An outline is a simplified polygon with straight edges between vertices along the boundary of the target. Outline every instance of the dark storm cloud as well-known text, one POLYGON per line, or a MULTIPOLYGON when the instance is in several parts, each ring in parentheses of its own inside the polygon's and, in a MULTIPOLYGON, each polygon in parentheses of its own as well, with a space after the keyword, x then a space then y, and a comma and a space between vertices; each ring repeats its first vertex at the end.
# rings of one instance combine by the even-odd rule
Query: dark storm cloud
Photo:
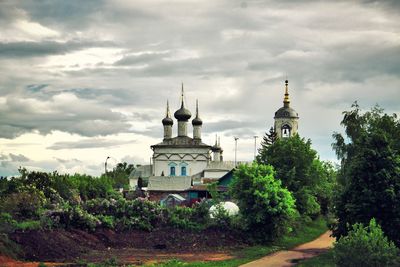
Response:
POLYGON ((112 140, 93 138, 94 139, 89 139, 85 140, 69 142, 58 142, 46 148, 54 150, 69 149, 81 149, 102 148, 107 148, 112 147, 121 146, 134 143, 137 141, 133 140, 126 141, 118 140, 112 140))
POLYGON ((0 58, 16 58, 35 57, 39 57, 51 55, 55 55, 64 54, 88 48, 97 47, 112 47, 116 46, 115 43, 107 41, 90 42, 88 41, 77 41, 59 42, 53 41, 31 42, 26 41, 24 42, 0 42, 0 58))

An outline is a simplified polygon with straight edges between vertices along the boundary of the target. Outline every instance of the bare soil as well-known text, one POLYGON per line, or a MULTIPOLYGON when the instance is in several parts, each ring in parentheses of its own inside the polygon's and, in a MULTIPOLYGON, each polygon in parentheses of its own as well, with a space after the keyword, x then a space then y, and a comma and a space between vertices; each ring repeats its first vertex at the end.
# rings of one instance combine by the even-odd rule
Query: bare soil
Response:
POLYGON ((171 228, 154 230, 150 232, 135 230, 124 232, 116 232, 106 229, 99 229, 92 233, 80 230, 67 230, 59 229, 51 231, 35 231, 17 232, 10 234, 10 238, 18 244, 24 252, 24 260, 36 265, 18 265, 12 265, 10 259, 6 265, 4 257, 0 258, 0 266, 37 266, 38 262, 63 263, 70 264, 80 262, 101 262, 113 258, 117 259, 120 264, 135 264, 139 265, 152 261, 161 261, 171 259, 180 259, 186 261, 210 261, 230 259, 234 257, 228 252, 247 245, 242 237, 238 234, 228 232, 221 229, 209 229, 202 231, 190 231, 171 228))

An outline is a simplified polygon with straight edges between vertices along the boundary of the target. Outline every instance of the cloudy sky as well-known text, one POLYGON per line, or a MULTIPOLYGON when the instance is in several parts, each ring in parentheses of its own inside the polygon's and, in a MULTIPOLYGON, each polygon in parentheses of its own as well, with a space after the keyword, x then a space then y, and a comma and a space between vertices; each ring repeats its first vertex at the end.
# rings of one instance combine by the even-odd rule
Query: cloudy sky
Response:
POLYGON ((274 112, 282 106, 284 81, 288 76, 292 105, 300 115, 299 131, 302 136, 310 139, 323 160, 335 160, 335 155, 331 149, 332 133, 340 130, 341 113, 357 100, 362 108, 368 109, 377 103, 388 112, 400 114, 400 1, 238 1, 234 0, 208 1, 95 1, 65 0, 15 1, 0 1, 0 175, 16 175, 19 165, 31 169, 72 173, 79 172, 97 175, 102 172, 105 159, 110 156, 110 167, 121 161, 135 164, 148 162, 151 155, 150 145, 160 142, 162 138, 162 120, 168 98, 173 113, 178 108, 181 82, 185 85, 187 106, 193 111, 198 98, 203 126, 203 140, 209 144, 214 143, 215 134, 220 134, 226 160, 234 160, 234 136, 238 136, 238 160, 253 160, 254 135, 262 136, 273 123, 274 112))

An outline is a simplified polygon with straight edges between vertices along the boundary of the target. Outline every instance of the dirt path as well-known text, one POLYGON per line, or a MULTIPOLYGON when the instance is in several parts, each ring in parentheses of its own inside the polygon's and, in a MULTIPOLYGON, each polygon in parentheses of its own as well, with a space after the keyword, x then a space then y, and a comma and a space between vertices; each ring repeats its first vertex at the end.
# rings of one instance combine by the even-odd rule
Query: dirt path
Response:
POLYGON ((293 266, 300 260, 309 258, 314 257, 322 253, 331 248, 335 239, 331 237, 330 238, 331 232, 329 231, 312 241, 298 246, 290 250, 279 251, 275 253, 262 258, 240 266, 241 267, 282 267, 293 266))
MULTIPOLYGON (((0 267, 37 267, 39 264, 39 262, 24 262, 15 260, 9 257, 0 255, 0 267)), ((45 262, 46 266, 58 266, 61 265, 57 263, 53 263, 45 262)))

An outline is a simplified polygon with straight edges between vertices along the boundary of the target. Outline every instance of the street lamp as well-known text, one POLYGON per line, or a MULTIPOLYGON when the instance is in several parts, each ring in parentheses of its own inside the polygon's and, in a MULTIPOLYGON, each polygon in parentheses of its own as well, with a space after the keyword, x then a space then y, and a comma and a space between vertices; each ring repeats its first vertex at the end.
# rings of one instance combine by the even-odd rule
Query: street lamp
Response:
POLYGON ((239 137, 234 137, 235 143, 235 161, 234 164, 236 168, 237 162, 237 139, 238 141, 239 137))
POLYGON ((258 136, 254 136, 255 141, 254 142, 254 161, 256 159, 256 155, 257 141, 258 136))
POLYGON ((107 163, 108 159, 110 159, 109 155, 106 159, 105 164, 105 174, 107 177, 107 163))

